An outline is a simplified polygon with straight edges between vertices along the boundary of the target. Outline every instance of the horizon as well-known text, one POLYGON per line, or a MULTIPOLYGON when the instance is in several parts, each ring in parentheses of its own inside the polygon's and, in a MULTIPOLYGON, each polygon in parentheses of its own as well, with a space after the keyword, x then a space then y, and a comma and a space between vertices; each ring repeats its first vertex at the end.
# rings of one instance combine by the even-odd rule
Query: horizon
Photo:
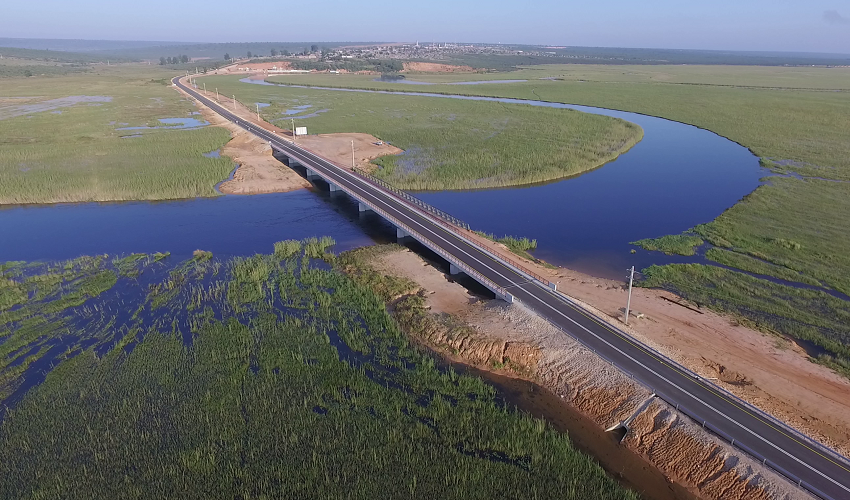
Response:
MULTIPOLYGON (((320 15, 303 8, 281 8, 276 4, 261 2, 251 9, 231 9, 226 19, 208 18, 186 23, 186 19, 199 19, 192 3, 174 4, 156 0, 140 5, 99 0, 81 0, 72 6, 58 5, 48 8, 39 1, 10 5, 0 27, 7 38, 126 41, 172 41, 178 43, 262 43, 255 40, 360 40, 374 38, 377 26, 383 39, 394 40, 481 40, 476 43, 516 45, 687 50, 845 54, 850 44, 850 10, 840 11, 834 2, 819 0, 807 3, 752 0, 744 5, 728 0, 720 0, 709 5, 681 5, 671 0, 657 0, 649 4, 633 5, 623 0, 603 0, 592 5, 561 3, 550 0, 539 0, 532 6, 517 6, 505 0, 456 2, 436 0, 427 5, 391 5, 381 0, 366 0, 358 4, 329 5, 320 15), (229 42, 216 33, 228 33, 229 42)), ((216 2, 204 5, 205 10, 230 7, 216 2)))
MULTIPOLYGON (((271 40, 229 41, 129 39, 86 38, 9 37, 0 37, 0 47, 15 48, 32 48, 18 45, 3 45, 4 41, 79 42, 105 42, 129 44, 146 44, 133 46, 83 50, 79 52, 111 51, 149 47, 169 47, 185 45, 239 45, 262 44, 299 45, 318 43, 323 43, 339 46, 353 45, 376 46, 394 44, 447 44, 470 45, 501 45, 509 47, 528 47, 562 49, 580 48, 591 49, 661 50, 667 51, 708 52, 761 55, 770 55, 845 56, 850 57, 850 52, 797 51, 787 50, 712 49, 694 48, 637 46, 536 44, 517 42, 422 40, 407 41, 393 40, 376 41, 338 40, 271 40)), ((75 49, 48 47, 35 50, 52 50, 60 52, 75 52, 75 49)))

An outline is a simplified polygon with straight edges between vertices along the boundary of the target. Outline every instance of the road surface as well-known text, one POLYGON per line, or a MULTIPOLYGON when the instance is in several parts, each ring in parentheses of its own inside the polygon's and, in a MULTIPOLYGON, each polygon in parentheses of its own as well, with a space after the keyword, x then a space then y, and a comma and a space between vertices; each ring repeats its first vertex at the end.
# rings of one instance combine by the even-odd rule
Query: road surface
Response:
POLYGON ((729 442, 754 456, 802 487, 825 499, 850 499, 850 461, 813 441, 755 408, 687 370, 599 318, 591 315, 562 295, 532 280, 528 276, 453 231, 448 225, 366 179, 294 144, 288 140, 236 115, 176 78, 173 83, 216 112, 269 142, 272 146, 345 191, 450 260, 458 262, 478 280, 482 278, 511 295, 604 358, 651 389, 662 399, 729 442))

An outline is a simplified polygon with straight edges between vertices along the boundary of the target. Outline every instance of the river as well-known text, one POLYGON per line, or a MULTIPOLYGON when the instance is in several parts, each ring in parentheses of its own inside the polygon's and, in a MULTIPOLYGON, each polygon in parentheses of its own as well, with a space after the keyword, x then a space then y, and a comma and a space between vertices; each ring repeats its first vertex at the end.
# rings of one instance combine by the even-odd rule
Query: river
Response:
MULTIPOLYGON (((754 189, 767 172, 759 166, 758 159, 745 148, 705 129, 650 116, 598 108, 537 101, 406 92, 328 89, 342 91, 490 101, 572 109, 624 119, 643 127, 644 139, 618 159, 581 175, 539 185, 487 190, 415 193, 418 197, 468 222, 473 228, 497 234, 521 236, 538 239, 537 258, 602 277, 621 279, 630 264, 639 269, 653 263, 689 262, 695 259, 633 249, 632 240, 678 233, 701 223, 709 222, 754 189)), ((365 226, 339 200, 329 204, 327 195, 302 191, 290 193, 160 202, 96 203, 17 207, 0 209, 0 232, 16 237, 0 239, 0 261, 63 259, 86 254, 167 251, 184 256, 198 248, 226 255, 245 255, 269 250, 275 240, 327 234, 338 240, 337 251, 388 238, 389 233, 372 222, 365 226)), ((274 85, 264 81, 244 80, 251 83, 274 85)))

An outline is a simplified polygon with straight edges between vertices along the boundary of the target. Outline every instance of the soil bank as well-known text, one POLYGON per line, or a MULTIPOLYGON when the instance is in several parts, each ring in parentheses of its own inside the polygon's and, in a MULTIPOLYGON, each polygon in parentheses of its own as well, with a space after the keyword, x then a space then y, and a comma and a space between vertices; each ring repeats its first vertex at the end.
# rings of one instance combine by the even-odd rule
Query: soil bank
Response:
POLYGON ((550 268, 513 254, 505 246, 468 231, 465 235, 494 252, 504 255, 557 284, 558 289, 637 338, 702 376, 710 379, 728 391, 782 420, 793 427, 846 455, 850 454, 850 380, 811 360, 804 350, 788 339, 763 333, 740 325, 736 320, 687 303, 676 295, 662 290, 635 288, 632 296, 629 326, 622 324, 627 295, 626 283, 594 277, 564 268, 550 268))
POLYGON ((665 403, 650 397, 650 390, 636 383, 583 347, 570 337, 519 304, 508 304, 471 295, 465 288, 409 250, 401 249, 376 256, 368 264, 380 274, 410 279, 423 289, 416 292, 425 298, 426 307, 445 324, 463 323, 466 327, 458 329, 432 328, 408 333, 452 363, 463 364, 501 388, 507 401, 537 416, 543 416, 557 429, 569 432, 577 446, 596 457, 609 472, 648 498, 664 499, 715 498, 731 499, 812 498, 768 469, 708 433, 665 403), (637 415, 621 445, 616 435, 603 430, 630 417, 637 411, 637 415))

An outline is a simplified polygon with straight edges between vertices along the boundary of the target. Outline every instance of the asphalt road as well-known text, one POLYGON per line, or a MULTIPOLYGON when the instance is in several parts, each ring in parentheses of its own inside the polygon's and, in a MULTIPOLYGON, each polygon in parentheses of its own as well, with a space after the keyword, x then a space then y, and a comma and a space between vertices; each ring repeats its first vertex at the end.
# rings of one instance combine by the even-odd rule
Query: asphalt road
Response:
POLYGON ((412 235, 436 252, 453 261, 475 278, 483 279, 513 295, 516 299, 652 390, 662 399, 729 442, 745 451, 818 496, 828 499, 850 499, 850 461, 825 448, 654 351, 600 318, 590 315, 561 294, 546 288, 454 232, 444 223, 361 177, 293 144, 288 140, 244 120, 175 78, 174 83, 215 111, 272 144, 274 148, 297 160, 412 235))

